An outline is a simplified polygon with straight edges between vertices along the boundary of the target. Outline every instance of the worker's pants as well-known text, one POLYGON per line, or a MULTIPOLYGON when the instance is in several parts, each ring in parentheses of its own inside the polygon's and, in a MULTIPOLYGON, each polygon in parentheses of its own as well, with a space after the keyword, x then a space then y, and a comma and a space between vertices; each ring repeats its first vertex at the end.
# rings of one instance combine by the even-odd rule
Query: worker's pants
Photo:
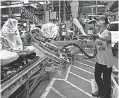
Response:
POLYGON ((94 71, 95 76, 95 80, 97 84, 99 92, 103 94, 104 96, 104 98, 110 98, 111 92, 111 79, 112 67, 108 68, 107 69, 107 65, 103 65, 96 63, 95 68, 95 73, 94 71))

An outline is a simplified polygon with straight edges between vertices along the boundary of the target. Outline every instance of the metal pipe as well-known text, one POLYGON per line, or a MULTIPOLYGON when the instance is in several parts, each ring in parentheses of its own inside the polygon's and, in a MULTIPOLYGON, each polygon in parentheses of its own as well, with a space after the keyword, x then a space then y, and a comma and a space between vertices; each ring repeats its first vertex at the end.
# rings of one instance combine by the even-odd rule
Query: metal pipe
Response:
POLYGON ((44 14, 43 21, 45 24, 46 20, 45 22, 46 10, 46 0, 44 0, 45 4, 44 2, 44 14))
POLYGON ((66 11, 65 4, 65 0, 64 1, 64 16, 63 20, 65 23, 66 17, 66 11))
MULTIPOLYGON (((1 18, 2 16, 0 13, 0 29, 1 31, 2 22, 1 18)), ((2 50, 2 40, 0 36, 0 50, 2 50)), ((1 58, 0 60, 0 69, 1 67, 1 58)), ((0 2, 0 7, 1 5, 1 0, 0 2)), ((0 8, 0 12, 1 14, 1 10, 0 8)), ((0 72, 1 74, 1 69, 0 72)), ((1 79, 1 78, 0 77, 0 79, 1 79)), ((0 82, 0 84, 1 84, 1 83, 0 82)))
POLYGON ((51 1, 52 3, 52 13, 53 11, 53 6, 54 8, 53 4, 53 0, 51 1))
MULTIPOLYGON (((98 33, 97 30, 97 24, 95 22, 96 34, 98 33)), ((97 18, 97 0, 96 1, 96 14, 95 12, 97 18)))
POLYGON ((96 18, 97 16, 97 0, 96 1, 96 18))
POLYGON ((59 1, 59 25, 60 23, 60 0, 59 1))
POLYGON ((93 8, 91 8, 91 10, 92 16, 94 13, 93 12, 93 8))
MULTIPOLYGON (((50 2, 52 3, 52 7, 51 12, 53 12, 53 0, 50 2)), ((51 22, 53 22, 53 19, 51 19, 51 22)))
MULTIPOLYGON (((2 14, 1 14, 0 15, 0 29, 1 31, 1 27, 2 21, 1 20, 2 14)), ((1 5, 1 0, 0 2, 0 7, 1 5)), ((1 12, 1 10, 0 8, 0 14, 1 12)))

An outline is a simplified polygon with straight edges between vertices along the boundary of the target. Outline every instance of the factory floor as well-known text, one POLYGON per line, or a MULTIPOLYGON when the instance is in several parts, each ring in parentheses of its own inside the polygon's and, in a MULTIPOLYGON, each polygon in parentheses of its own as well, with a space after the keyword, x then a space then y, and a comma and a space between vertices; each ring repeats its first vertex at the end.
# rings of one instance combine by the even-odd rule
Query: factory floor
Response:
MULTIPOLYGON (((94 88, 92 87, 92 83, 94 79, 94 75, 93 72, 94 74, 95 61, 96 63, 95 59, 83 60, 77 60, 79 59, 75 60, 73 64, 68 65, 66 69, 64 71, 63 70, 61 75, 57 74, 58 73, 54 74, 52 72, 51 76, 54 77, 50 80, 44 80, 40 86, 38 86, 35 90, 34 94, 30 97, 33 98, 92 98, 92 91, 94 88), (42 94, 40 93, 43 92, 42 94)), ((117 58, 114 57, 115 64, 115 68, 118 68, 118 62, 117 58)))

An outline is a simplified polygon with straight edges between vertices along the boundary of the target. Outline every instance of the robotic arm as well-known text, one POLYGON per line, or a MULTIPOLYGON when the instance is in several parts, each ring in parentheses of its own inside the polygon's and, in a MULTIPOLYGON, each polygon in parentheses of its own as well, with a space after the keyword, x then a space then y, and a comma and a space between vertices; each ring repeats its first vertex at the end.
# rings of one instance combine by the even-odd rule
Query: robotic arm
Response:
POLYGON ((80 31, 83 35, 87 35, 84 30, 82 26, 78 20, 77 18, 78 16, 78 10, 79 2, 77 1, 73 1, 71 2, 70 3, 71 8, 71 12, 73 19, 73 24, 77 25, 76 26, 80 31))
POLYGON ((82 26, 76 17, 73 17, 73 22, 77 27, 83 35, 87 35, 84 30, 82 26))

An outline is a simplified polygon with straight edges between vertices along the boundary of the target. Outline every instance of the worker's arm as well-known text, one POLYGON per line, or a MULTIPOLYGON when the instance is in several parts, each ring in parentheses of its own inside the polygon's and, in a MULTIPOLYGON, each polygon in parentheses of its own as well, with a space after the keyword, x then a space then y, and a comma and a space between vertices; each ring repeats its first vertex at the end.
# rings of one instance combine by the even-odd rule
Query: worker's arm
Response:
POLYGON ((101 40, 110 42, 111 40, 111 33, 107 30, 105 30, 103 34, 96 34, 98 35, 97 38, 101 40))
POLYGON ((98 34, 100 33, 96 34, 90 34, 90 38, 95 40, 96 38, 104 41, 111 42, 111 33, 107 30, 106 30, 102 33, 104 34, 98 34))

